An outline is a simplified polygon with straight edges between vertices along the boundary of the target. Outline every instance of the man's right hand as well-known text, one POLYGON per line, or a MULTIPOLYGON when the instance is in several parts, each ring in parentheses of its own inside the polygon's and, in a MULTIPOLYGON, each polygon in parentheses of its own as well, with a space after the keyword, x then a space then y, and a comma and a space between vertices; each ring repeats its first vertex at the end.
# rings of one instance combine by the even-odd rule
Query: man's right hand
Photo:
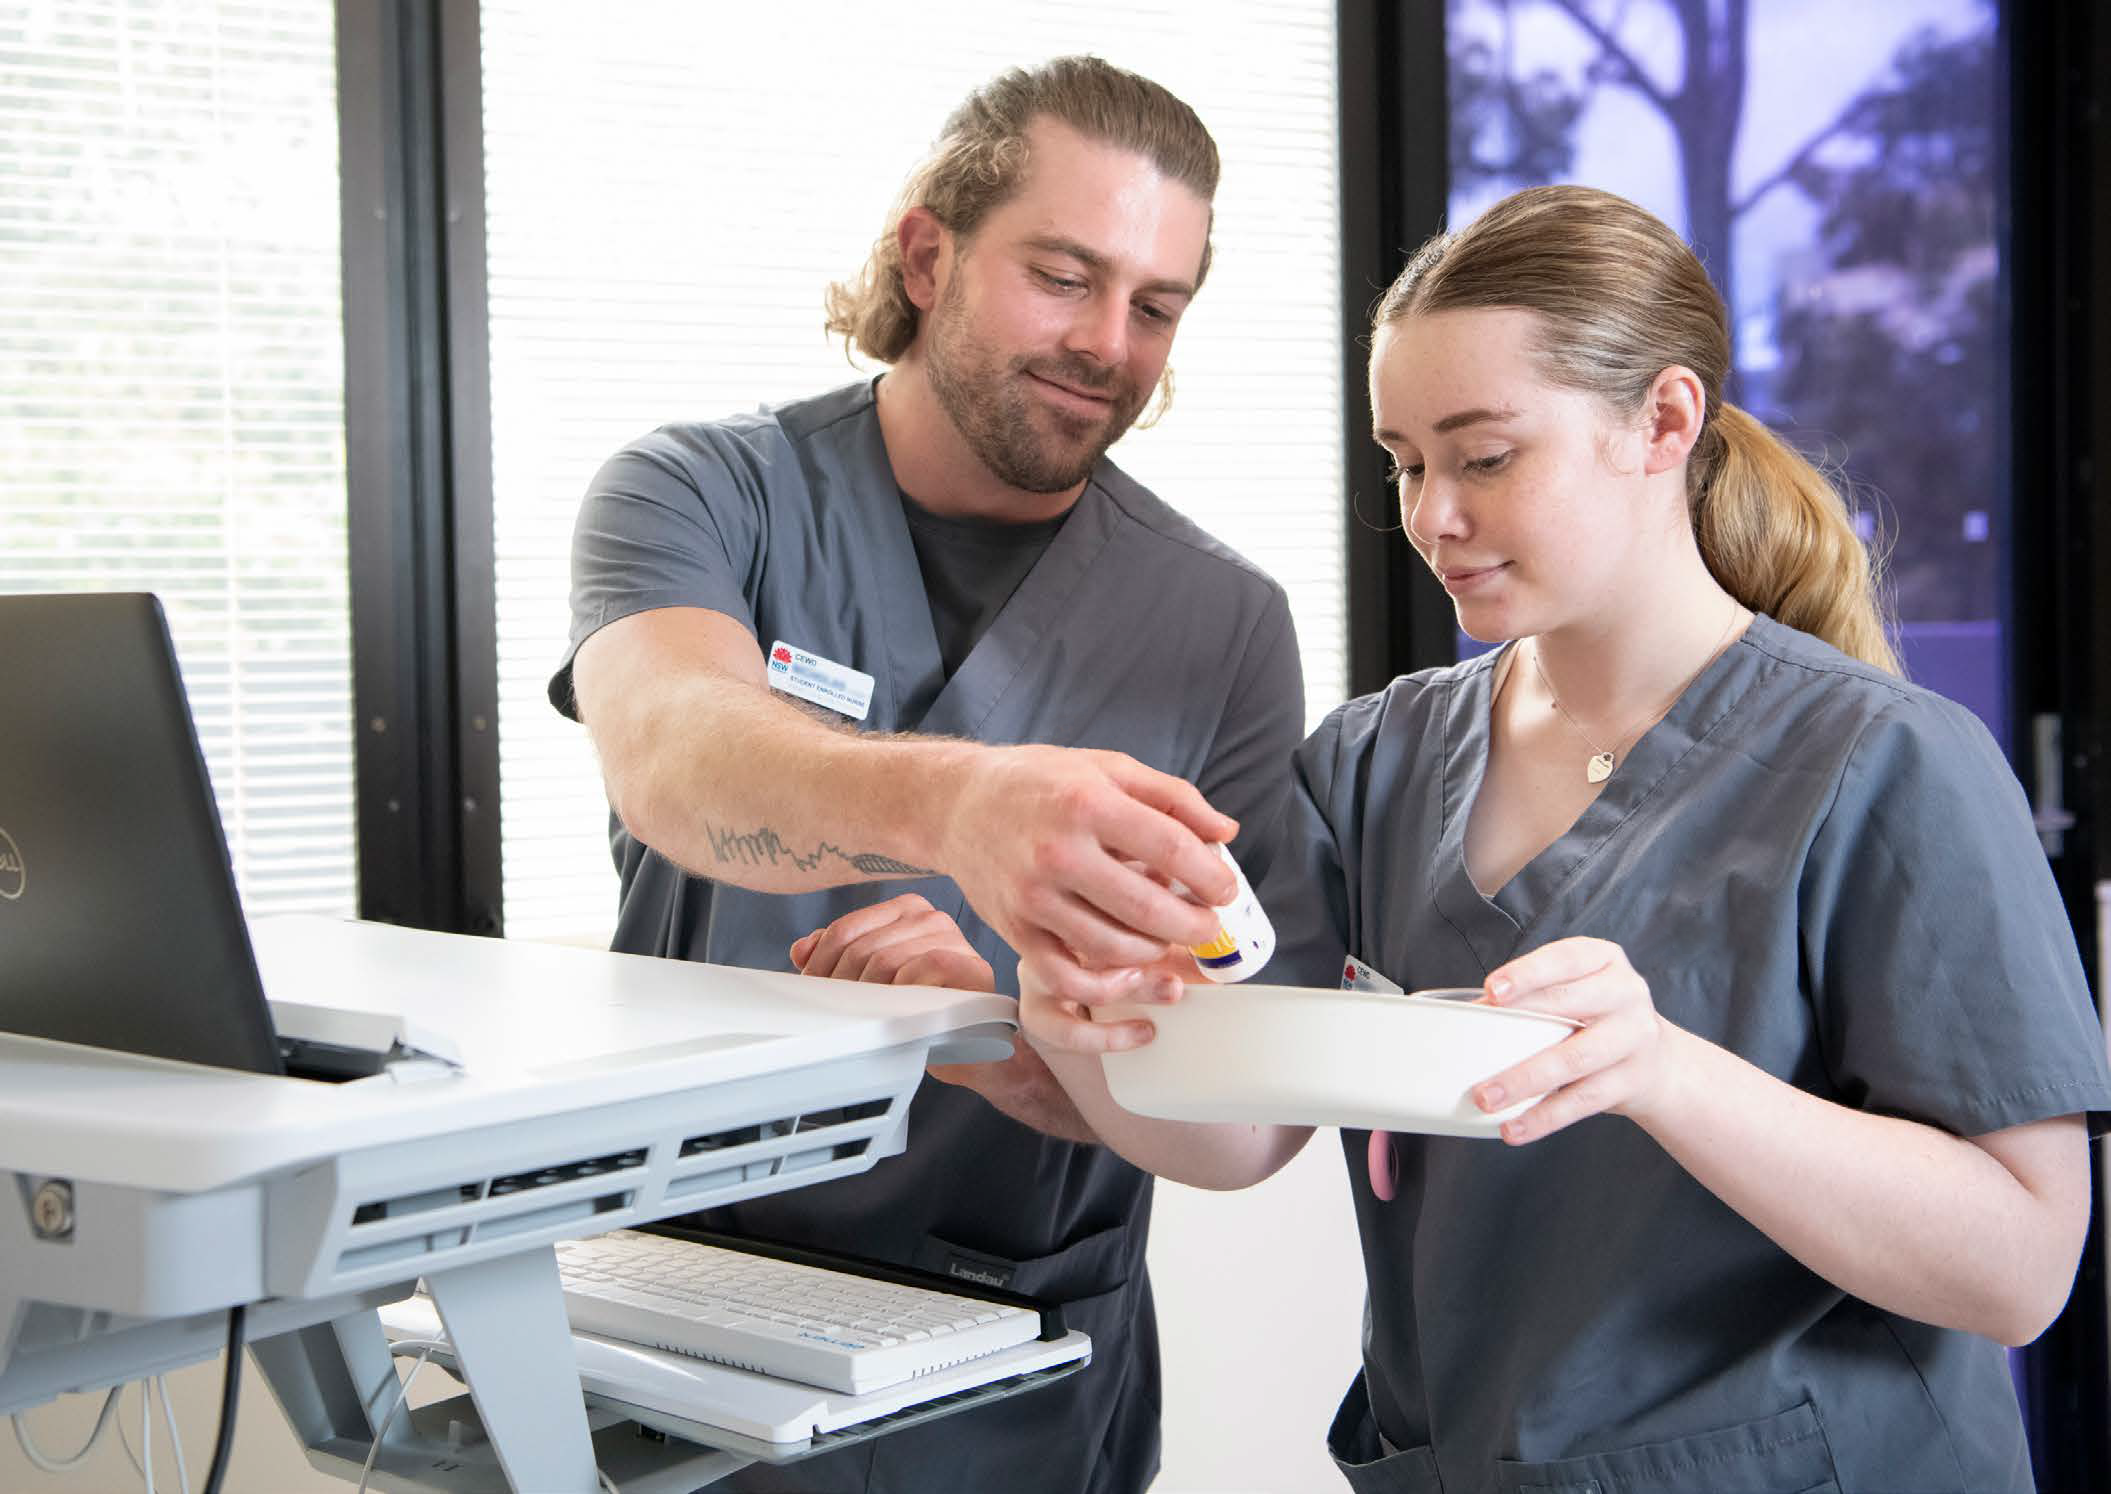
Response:
POLYGON ((969 757, 940 829, 940 867, 960 886, 970 906, 1022 957, 1081 970, 1141 966, 1157 961, 1168 945, 1193 946, 1215 938, 1220 924, 1209 906, 1231 902, 1237 882, 1211 846, 1232 839, 1238 823, 1210 808, 1195 786, 1115 752, 1038 746, 987 747, 969 757), (1168 888, 1173 880, 1192 890, 1199 903, 1168 888))

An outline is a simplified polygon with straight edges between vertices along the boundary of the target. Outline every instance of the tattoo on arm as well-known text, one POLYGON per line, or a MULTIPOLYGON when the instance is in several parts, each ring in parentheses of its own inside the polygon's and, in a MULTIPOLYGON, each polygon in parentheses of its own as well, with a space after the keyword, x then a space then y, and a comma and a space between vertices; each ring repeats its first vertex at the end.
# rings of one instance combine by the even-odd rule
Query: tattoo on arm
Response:
POLYGON ((918 867, 877 852, 849 853, 829 842, 818 843, 811 853, 803 855, 783 842, 774 830, 764 826, 749 834, 707 826, 713 852, 720 863, 778 867, 788 862, 800 871, 813 871, 829 856, 845 862, 867 876, 935 876, 932 870, 918 867))
POLYGON ((846 858, 860 871, 873 875, 928 876, 937 874, 931 869, 923 868, 877 853, 860 853, 846 858))

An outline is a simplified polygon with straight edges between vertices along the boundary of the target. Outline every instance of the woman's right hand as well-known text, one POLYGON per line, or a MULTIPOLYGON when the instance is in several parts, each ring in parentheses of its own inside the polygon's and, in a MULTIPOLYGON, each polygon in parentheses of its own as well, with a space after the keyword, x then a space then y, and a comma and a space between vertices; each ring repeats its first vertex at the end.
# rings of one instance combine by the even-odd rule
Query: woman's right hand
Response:
POLYGON ((1053 1051, 1092 1055, 1135 1048, 1151 1040, 1156 1031, 1147 1019, 1099 1020, 1094 1015, 1098 1009, 1117 1004, 1169 1004, 1182 998, 1187 984, 1202 979, 1191 955, 1183 948, 1168 946, 1160 958, 1148 966, 1090 970, 1067 958, 1052 959, 1040 954, 1023 956, 1019 965, 1021 1026, 1035 1046, 1053 1051))
POLYGON ((1181 1000, 1187 985, 1204 979, 1187 949, 1172 946, 1150 967, 1088 970, 1067 959, 1053 966, 1029 958, 1021 961, 1021 1024, 1033 1046, 1047 1054, 1050 1070, 1075 1102, 1081 1119, 1105 1145, 1142 1170, 1198 1187, 1224 1189, 1245 1187, 1270 1175, 1296 1154, 1309 1137, 1311 1127, 1176 1122, 1142 1116, 1120 1107, 1109 1090, 1099 1055, 1138 1047, 1156 1036, 1148 1018, 1097 1019, 1097 1014, 1112 1003, 1159 1005, 1181 1000))

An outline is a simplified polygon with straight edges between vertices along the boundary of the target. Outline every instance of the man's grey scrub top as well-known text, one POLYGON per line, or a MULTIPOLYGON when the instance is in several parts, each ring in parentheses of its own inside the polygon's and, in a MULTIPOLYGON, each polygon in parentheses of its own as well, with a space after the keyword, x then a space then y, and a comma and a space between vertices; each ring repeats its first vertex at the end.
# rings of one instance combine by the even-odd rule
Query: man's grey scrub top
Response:
MULTIPOLYGON (((1294 631, 1282 589, 1103 460, 1056 537, 950 679, 945 678, 929 606, 867 383, 753 416, 663 428, 613 457, 592 483, 575 534, 572 647, 614 618, 665 606, 710 608, 747 624, 766 650, 778 640, 873 676, 868 729, 1113 749, 1197 784, 1212 805, 1252 828, 1274 821, 1303 728, 1303 684, 1294 631)), ((1095 1343, 1089 1370, 1008 1403, 891 1434, 836 1457, 740 1475, 728 1488, 1038 1491, 1140 1491, 1158 1466, 1158 1363, 1144 1256, 1150 1179, 1102 1148, 1057 1141, 1005 1118, 974 1093, 933 1080, 920 1087, 910 1114, 908 1150, 861 1175, 714 1212, 714 1226, 999 1282, 1058 1302, 1095 1343)), ((793 940, 851 910, 913 889, 955 916, 1006 991, 1016 994, 1016 957, 940 878, 873 882, 810 895, 761 895, 687 876, 613 824, 611 840, 623 883, 616 949, 782 971, 793 940)), ((551 684, 552 701, 571 715, 570 652, 551 684)))
MULTIPOLYGON (((2104 1039, 2023 794, 1986 730, 1964 710, 1761 615, 1633 748, 1576 824, 1489 898, 1467 876, 1463 839, 1486 758, 1495 654, 1408 678, 1335 711, 1298 753, 1298 785, 1259 889, 1280 933, 1270 980, 1331 986, 1350 952, 1410 989, 1478 984, 1504 961, 1559 938, 1581 934, 1619 942, 1668 1019, 1817 1096, 1970 1136, 2055 1116, 2111 1109, 2104 1039)), ((1897 1317, 1829 1286, 1740 1218, 1626 1119, 1599 1115, 1520 1149, 1491 1140, 1396 1137, 1398 1196, 1380 1203, 1366 1181, 1364 1132, 1343 1134, 1369 1281, 1364 1361, 1329 1438, 1354 1488, 1419 1494, 1537 1491, 1986 1490, 2030 1487, 2030 1465, 2004 1351, 1990 1340, 1897 1317)))

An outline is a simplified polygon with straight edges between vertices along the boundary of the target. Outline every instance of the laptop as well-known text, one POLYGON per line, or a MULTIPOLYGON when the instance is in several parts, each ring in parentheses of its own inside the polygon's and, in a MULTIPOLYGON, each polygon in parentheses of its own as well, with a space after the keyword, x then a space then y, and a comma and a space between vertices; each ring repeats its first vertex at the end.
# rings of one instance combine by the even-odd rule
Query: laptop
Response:
POLYGON ((377 1073, 415 1048, 445 1048, 444 1040, 407 1041, 382 1015, 267 1003, 242 912, 228 852, 163 610, 152 594, 0 595, 0 1031, 266 1074, 342 1081, 377 1073))

